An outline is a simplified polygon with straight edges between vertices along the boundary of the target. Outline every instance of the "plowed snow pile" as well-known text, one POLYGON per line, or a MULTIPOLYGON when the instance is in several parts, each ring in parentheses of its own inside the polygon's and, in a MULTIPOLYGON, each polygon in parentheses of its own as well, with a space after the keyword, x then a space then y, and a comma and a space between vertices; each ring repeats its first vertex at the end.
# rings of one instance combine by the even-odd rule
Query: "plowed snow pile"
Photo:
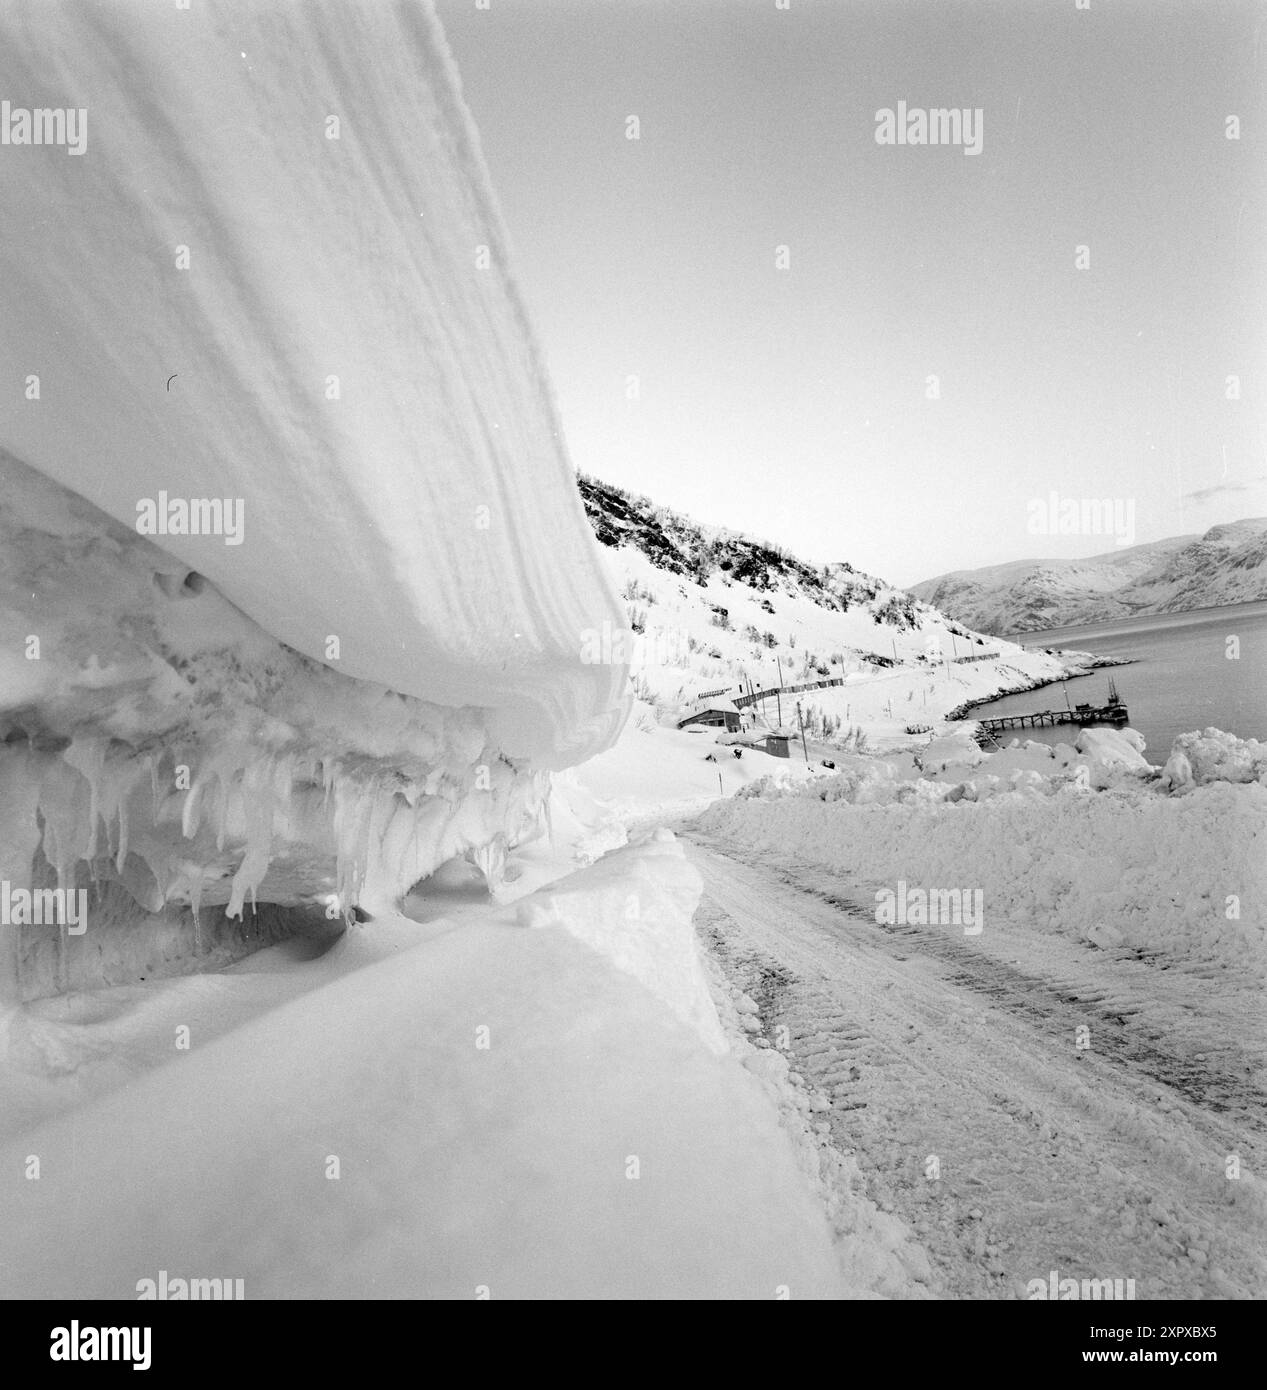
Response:
POLYGON ((586 526, 538 350, 508 268, 505 236, 443 37, 429 7, 410 0, 315 0, 280 6, 245 0, 163 6, 15 0, 0 11, 0 90, 15 109, 68 107, 86 112, 86 146, 79 157, 54 144, 3 149, 6 204, 22 213, 0 245, 0 380, 7 383, 0 447, 87 498, 129 528, 152 522, 157 543, 201 574, 268 632, 312 659, 337 661, 338 670, 435 703, 489 707, 496 740, 509 755, 564 766, 605 747, 621 724, 622 668, 580 661, 582 632, 621 618, 586 526), (230 503, 241 533, 194 534, 180 504, 203 499, 230 503))
MULTIPOLYGON (((1201 770, 1201 786, 1180 780, 1182 795, 1166 794, 1167 782, 1144 760, 1135 731, 1087 730, 1076 745, 1019 744, 986 758, 969 739, 941 739, 920 754, 925 773, 913 779, 892 762, 856 757, 841 772, 801 787, 753 784, 734 799, 714 804, 701 821, 709 832, 732 842, 792 853, 815 864, 849 872, 878 894, 903 892, 924 911, 943 893, 982 894, 985 932, 992 916, 1082 938, 1104 948, 1125 948, 1258 973, 1267 966, 1263 904, 1267 890, 1267 788, 1258 747, 1212 729, 1176 740, 1201 770)), ((902 917, 936 926, 936 917, 902 917)))
POLYGON ((122 990, 82 997, 61 1014, 49 1004, 10 1024, 9 1049, 60 1061, 63 1073, 43 1111, 79 1104, 0 1147, 0 1295, 134 1299, 144 1279, 243 1279, 245 1297, 816 1298, 868 1292, 844 1283, 829 1227, 762 1081, 716 1047, 719 1029, 699 968, 690 923, 700 881, 671 841, 626 850, 538 899, 422 929, 397 917, 355 928, 301 977, 268 951, 222 975, 172 980, 146 998, 144 1019, 122 990), (691 971, 684 979, 658 978, 657 954, 667 943, 691 971), (190 1028, 192 1045, 172 1062, 173 1026, 190 1028), (226 1033, 224 1019, 235 1012, 248 1018, 226 1033), (39 1154, 39 1181, 30 1181, 30 1153, 39 1154))
POLYGON ((187 967, 191 939, 216 963, 282 933, 276 917, 237 930, 222 923, 258 902, 336 916, 386 909, 454 852, 479 854, 495 883, 502 855, 541 810, 544 771, 581 761, 613 741, 628 708, 624 665, 584 659, 584 635, 621 619, 576 492, 540 357, 507 265, 505 238, 441 32, 424 4, 263 6, 235 1, 164 11, 42 2, 7 5, 0 17, 0 84, 15 111, 41 113, 39 126, 10 122, 3 155, 7 194, 30 230, 0 246, 0 377, 16 384, 0 428, 4 651, 0 708, 8 789, 3 836, 5 882, 19 893, 93 893, 94 932, 56 931, 21 907, 0 956, 0 998, 148 977, 187 967))

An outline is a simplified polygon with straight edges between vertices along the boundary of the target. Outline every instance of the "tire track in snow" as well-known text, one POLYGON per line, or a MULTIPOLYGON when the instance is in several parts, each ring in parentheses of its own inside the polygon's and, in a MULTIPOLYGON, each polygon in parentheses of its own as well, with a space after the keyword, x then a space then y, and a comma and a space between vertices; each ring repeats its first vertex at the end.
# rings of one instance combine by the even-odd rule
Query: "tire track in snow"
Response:
POLYGON ((749 853, 741 864, 714 842, 688 831, 688 849, 706 884, 698 922, 729 975, 757 1000, 770 1041, 784 1043, 795 1068, 830 1096, 833 1142, 857 1153, 879 1206, 896 1211, 926 1244, 946 1297, 1023 1297, 1026 1282, 1055 1268, 1072 1277, 1134 1277, 1139 1297, 1261 1296, 1267 1285, 1263 1189, 1254 1176, 1262 1150, 1261 1032, 1244 1009, 1252 996, 1219 995, 1200 973, 1168 971, 1014 926, 988 924, 985 937, 966 939, 932 929, 880 927, 859 885, 786 861, 749 853), (1225 1158, 1235 1152, 1248 1171, 1235 1183, 1225 1176, 1225 1158), (1078 1025, 1090 1027, 1090 1051, 1074 1045, 1078 1025), (941 1179, 924 1176, 930 1154, 941 1163, 941 1179))

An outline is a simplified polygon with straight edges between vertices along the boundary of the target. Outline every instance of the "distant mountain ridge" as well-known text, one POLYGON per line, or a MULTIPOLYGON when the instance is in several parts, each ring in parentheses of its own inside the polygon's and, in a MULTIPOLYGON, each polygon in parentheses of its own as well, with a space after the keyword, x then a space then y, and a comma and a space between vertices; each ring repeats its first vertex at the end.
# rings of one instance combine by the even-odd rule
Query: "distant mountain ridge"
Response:
POLYGON ((1176 612, 1267 598, 1267 518, 1252 518, 1214 526, 1201 535, 1180 536, 1082 559, 1018 560, 1004 564, 948 573, 912 586, 909 592, 967 626, 990 634, 1007 635, 1155 613, 1176 612))

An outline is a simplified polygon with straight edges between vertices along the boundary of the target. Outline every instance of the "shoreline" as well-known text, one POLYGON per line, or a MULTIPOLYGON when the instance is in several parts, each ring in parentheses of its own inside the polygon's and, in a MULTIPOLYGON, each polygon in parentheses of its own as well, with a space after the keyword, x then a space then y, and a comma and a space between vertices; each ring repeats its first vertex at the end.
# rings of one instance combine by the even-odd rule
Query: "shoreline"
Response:
POLYGON ((988 696, 968 700, 955 707, 942 717, 946 723, 968 720, 972 710, 1014 694, 1024 693, 1063 683, 1069 679, 1077 679, 1091 674, 1098 669, 1136 664, 1136 660, 1131 658, 1101 657, 1086 652, 1090 660, 1087 664, 1058 677, 1037 679, 999 690, 988 696))
MULTIPOLYGON (((1119 615, 1112 618, 1092 619, 1083 623, 1059 624, 1049 628, 1024 630, 1006 635, 988 634, 993 640, 1011 642, 1017 645, 1028 646, 1024 639, 1040 637, 1047 633, 1060 632, 1075 632, 1087 629, 1099 629, 1112 624, 1130 622, 1137 619, 1153 618, 1163 623, 1168 619, 1174 620, 1192 615, 1211 614, 1264 604, 1267 600, 1260 597, 1222 604, 1209 605, 1193 608, 1154 611, 1148 610, 1119 615)), ((1119 634, 1104 634, 1109 637, 1119 634)))

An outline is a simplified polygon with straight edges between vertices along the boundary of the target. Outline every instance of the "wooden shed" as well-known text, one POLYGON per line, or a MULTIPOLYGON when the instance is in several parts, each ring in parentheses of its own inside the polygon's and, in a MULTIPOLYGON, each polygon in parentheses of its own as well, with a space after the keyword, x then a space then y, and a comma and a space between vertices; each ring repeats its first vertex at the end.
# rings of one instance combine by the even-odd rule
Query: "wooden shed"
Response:
POLYGON ((677 727, 681 729, 691 725, 723 728, 726 732, 739 732, 742 727, 742 716, 732 701, 724 697, 713 697, 696 706, 684 717, 678 721, 677 727))

